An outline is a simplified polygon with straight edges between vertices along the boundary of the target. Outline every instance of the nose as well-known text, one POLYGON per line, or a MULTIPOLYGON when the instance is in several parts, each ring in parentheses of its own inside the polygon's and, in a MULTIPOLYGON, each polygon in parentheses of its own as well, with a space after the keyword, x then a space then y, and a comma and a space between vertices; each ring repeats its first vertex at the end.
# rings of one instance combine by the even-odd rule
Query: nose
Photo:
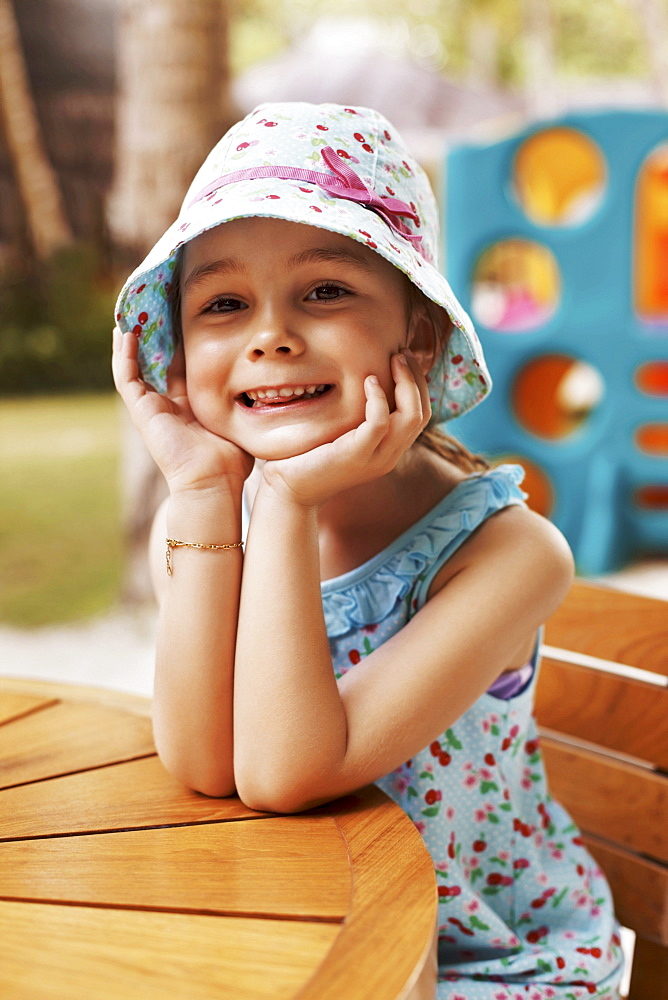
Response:
POLYGON ((258 360, 262 358, 280 355, 298 355, 304 352, 305 346, 303 339, 286 318, 277 316, 273 310, 258 317, 258 321, 252 332, 247 345, 247 355, 252 360, 258 360))

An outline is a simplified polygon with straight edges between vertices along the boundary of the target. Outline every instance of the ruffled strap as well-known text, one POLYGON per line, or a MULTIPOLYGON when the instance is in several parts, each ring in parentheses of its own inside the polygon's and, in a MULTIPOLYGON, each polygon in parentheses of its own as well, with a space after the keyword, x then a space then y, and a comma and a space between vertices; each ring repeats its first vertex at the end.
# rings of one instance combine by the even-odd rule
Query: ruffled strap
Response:
POLYGON ((505 507, 523 502, 527 495, 518 487, 524 477, 524 470, 518 465, 504 465, 483 474, 471 476, 459 484, 431 511, 378 556, 342 577, 323 584, 323 604, 327 635, 333 638, 362 627, 382 622, 414 586, 419 576, 418 587, 412 592, 418 608, 424 604, 431 581, 445 562, 489 516, 505 507))

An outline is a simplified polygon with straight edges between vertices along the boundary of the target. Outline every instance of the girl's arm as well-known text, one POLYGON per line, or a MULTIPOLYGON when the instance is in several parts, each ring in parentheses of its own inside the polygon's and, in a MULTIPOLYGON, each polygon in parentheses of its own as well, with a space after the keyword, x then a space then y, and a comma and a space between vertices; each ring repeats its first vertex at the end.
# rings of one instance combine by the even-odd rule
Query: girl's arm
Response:
POLYGON ((448 564, 448 581, 408 625, 337 681, 333 673, 320 596, 317 530, 318 510, 333 482, 364 468, 371 479, 385 461, 390 466, 423 425, 416 383, 406 369, 395 368, 397 409, 390 417, 382 391, 372 383, 367 384, 367 421, 347 439, 345 457, 335 450, 345 439, 326 447, 318 476, 304 475, 316 452, 285 463, 267 463, 263 482, 255 498, 247 547, 238 633, 235 684, 235 773, 238 792, 249 807, 294 812, 349 792, 389 772, 418 752, 461 716, 518 654, 565 595, 572 573, 570 555, 558 532, 547 522, 521 507, 506 508, 486 522, 448 564))
POLYGON ((164 766, 186 785, 211 796, 224 796, 234 794, 232 715, 234 659, 243 558, 242 549, 206 550, 181 547, 171 551, 172 576, 166 574, 165 538, 229 544, 241 538, 241 493, 222 485, 209 493, 195 491, 190 495, 180 494, 170 497, 157 514, 152 534, 151 553, 152 572, 160 600, 152 713, 155 744, 164 766))
POLYGON ((169 484, 170 496, 156 516, 151 544, 152 573, 160 606, 153 706, 153 725, 157 749, 165 766, 186 784, 210 795, 228 795, 234 792, 232 717, 232 692, 235 643, 243 556, 240 548, 218 551, 184 548, 171 550, 172 575, 168 577, 165 558, 166 538, 225 545, 241 540, 241 501, 243 482, 252 469, 253 459, 235 446, 205 430, 191 413, 179 356, 170 368, 168 395, 156 394, 139 378, 136 337, 115 332, 113 368, 116 384, 133 420, 169 484))

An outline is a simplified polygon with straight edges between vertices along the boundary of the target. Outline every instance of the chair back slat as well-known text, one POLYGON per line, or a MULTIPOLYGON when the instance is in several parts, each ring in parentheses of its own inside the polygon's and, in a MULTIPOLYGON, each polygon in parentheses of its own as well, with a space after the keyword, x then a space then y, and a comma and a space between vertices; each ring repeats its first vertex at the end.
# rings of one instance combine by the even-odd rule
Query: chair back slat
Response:
POLYGON ((640 596, 576 581, 560 608, 547 622, 544 640, 550 645, 645 669, 666 676, 668 672, 668 602, 640 596))
POLYGON ((613 891, 616 915, 622 925, 633 930, 644 939, 666 946, 668 942, 668 870, 665 866, 640 858, 613 846, 604 840, 586 835, 583 839, 588 849, 604 871, 613 891))
POLYGON ((541 664, 536 696, 536 717, 540 726, 586 742, 599 745, 617 753, 626 754, 668 771, 668 688, 660 688, 546 656, 541 664))
POLYGON ((624 848, 628 848, 660 862, 668 863, 668 823, 638 823, 638 816, 659 817, 668 811, 666 805, 666 781, 663 775, 601 754, 563 743, 543 734, 542 745, 552 793, 559 802, 568 802, 569 812, 580 829, 584 832, 602 837, 624 848))

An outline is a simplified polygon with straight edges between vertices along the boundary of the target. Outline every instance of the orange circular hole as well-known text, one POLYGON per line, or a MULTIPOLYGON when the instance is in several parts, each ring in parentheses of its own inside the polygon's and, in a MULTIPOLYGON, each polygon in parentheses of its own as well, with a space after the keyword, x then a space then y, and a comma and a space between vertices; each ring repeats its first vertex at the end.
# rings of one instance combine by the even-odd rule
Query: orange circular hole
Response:
POLYGON ((635 376, 635 380, 636 384, 641 391, 649 395, 660 396, 668 396, 668 361, 656 360, 641 365, 637 370, 635 376))
POLYGON ((635 494, 635 501, 638 506, 644 509, 653 510, 668 510, 668 484, 651 484, 639 488, 635 494))
POLYGON ((641 451, 651 455, 668 456, 668 423, 655 423, 643 425, 637 429, 635 436, 636 445, 641 451))
POLYGON ((576 432, 589 418, 604 396, 604 383, 599 371, 590 364, 567 355, 553 354, 537 357, 525 365, 516 376, 512 391, 512 404, 517 419, 524 428, 539 437, 549 440, 560 440, 576 432))
POLYGON ((527 504, 531 509, 542 516, 549 517, 554 505, 554 492, 549 477, 539 465, 523 456, 516 454, 505 454, 496 458, 493 463, 495 467, 502 464, 516 464, 522 466, 525 472, 525 477, 521 487, 528 495, 527 504))

